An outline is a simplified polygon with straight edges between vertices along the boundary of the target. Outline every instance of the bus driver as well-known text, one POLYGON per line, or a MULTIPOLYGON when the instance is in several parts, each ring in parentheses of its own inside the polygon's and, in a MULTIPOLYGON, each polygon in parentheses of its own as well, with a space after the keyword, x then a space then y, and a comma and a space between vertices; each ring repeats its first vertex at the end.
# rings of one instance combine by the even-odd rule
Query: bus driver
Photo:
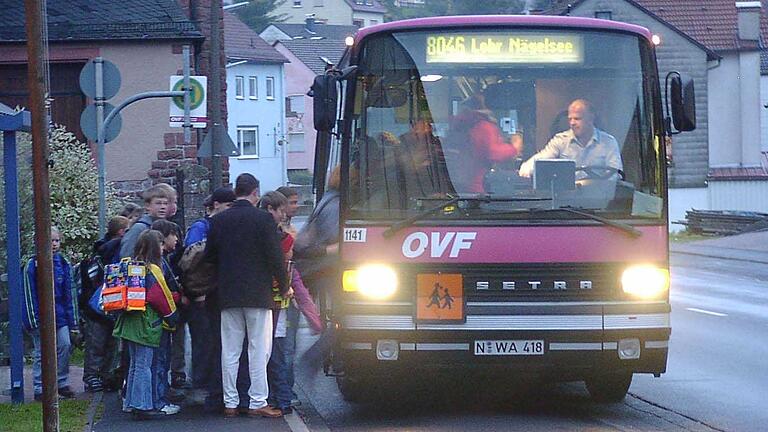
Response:
MULTIPOLYGON (((569 130, 558 133, 549 141, 545 147, 521 165, 519 175, 523 177, 530 177, 533 173, 535 160, 556 158, 575 160, 576 166, 609 167, 618 170, 623 169, 618 143, 613 136, 595 127, 595 112, 591 103, 584 99, 576 99, 569 105, 568 112, 569 130)), ((587 176, 586 172, 581 171, 576 173, 576 180, 581 179, 587 176)))

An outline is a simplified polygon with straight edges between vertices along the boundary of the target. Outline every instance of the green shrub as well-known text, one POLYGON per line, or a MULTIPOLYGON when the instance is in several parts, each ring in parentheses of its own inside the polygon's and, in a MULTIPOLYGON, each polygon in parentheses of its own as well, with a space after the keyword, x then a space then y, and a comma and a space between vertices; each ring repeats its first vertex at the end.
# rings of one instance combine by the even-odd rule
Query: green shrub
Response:
MULTIPOLYGON (((63 126, 57 125, 50 131, 50 158, 52 165, 49 172, 52 224, 58 227, 62 236, 62 250, 73 264, 90 254, 93 244, 98 238, 98 171, 88 145, 77 140, 76 136, 70 132, 63 126)), ((17 150, 22 257, 34 255, 34 207, 32 189, 32 168, 31 135, 20 132, 17 136, 17 150)), ((120 210, 122 204, 113 189, 108 183, 106 191, 108 217, 120 210)), ((0 264, 4 273, 6 266, 6 233, 3 229, 0 233, 0 264)), ((5 225, 5 206, 0 207, 0 222, 5 225)), ((0 196, 4 199, 4 185, 0 190, 0 196)))

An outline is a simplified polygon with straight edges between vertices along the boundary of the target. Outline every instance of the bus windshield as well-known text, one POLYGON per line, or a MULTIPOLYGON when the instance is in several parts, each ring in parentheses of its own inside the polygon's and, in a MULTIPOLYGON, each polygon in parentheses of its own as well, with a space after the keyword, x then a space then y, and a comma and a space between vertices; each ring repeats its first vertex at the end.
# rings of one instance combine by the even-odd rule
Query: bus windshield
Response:
POLYGON ((454 196, 475 196, 489 198, 466 201, 458 211, 435 211, 429 218, 501 219, 505 218, 578 217, 568 212, 530 212, 534 209, 574 208, 614 219, 660 219, 663 215, 665 168, 660 142, 658 84, 651 47, 640 36, 616 32, 551 29, 487 28, 474 30, 461 28, 410 31, 373 35, 363 41, 358 54, 356 78, 350 83, 354 100, 349 109, 348 177, 347 202, 351 217, 368 219, 407 218, 454 196))

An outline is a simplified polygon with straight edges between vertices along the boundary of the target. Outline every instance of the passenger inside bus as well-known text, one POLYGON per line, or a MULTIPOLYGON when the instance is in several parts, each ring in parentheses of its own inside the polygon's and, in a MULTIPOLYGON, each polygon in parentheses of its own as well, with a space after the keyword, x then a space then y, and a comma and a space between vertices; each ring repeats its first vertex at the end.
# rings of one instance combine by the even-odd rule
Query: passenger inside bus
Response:
POLYGON ((440 140, 434 135, 432 123, 427 119, 419 119, 414 121, 410 131, 400 136, 400 151, 398 155, 399 171, 402 175, 404 191, 407 196, 419 198, 424 197, 443 197, 450 193, 454 192, 450 181, 450 177, 447 170, 440 140))
POLYGON ((462 170, 452 177, 453 182, 457 189, 471 192, 480 193, 484 192, 484 178, 489 169, 496 163, 512 159, 518 155, 518 149, 509 142, 505 141, 493 112, 488 109, 485 102, 485 96, 481 93, 476 93, 464 102, 463 111, 452 119, 447 138, 451 153, 450 157, 463 162, 462 170))
POLYGON ((623 167, 618 143, 613 136, 597 128, 594 123, 596 115, 592 105, 587 99, 576 99, 568 106, 568 117, 569 129, 555 135, 544 148, 521 165, 519 172, 520 176, 529 177, 533 174, 535 167, 535 161, 541 159, 570 159, 575 161, 577 169, 576 179, 596 178, 605 179, 623 177, 623 167))

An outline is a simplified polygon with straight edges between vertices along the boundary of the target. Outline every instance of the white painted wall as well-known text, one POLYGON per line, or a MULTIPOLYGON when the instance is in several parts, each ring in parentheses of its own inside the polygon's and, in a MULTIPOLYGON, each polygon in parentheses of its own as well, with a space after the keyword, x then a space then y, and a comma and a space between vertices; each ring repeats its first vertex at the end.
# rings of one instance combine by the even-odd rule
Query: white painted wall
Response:
POLYGON ((740 111, 739 68, 738 53, 725 54, 719 65, 710 69, 708 83, 709 102, 708 106, 709 130, 709 166, 737 166, 741 160, 741 131, 739 115, 740 111))
POLYGON ((353 20, 358 19, 363 20, 364 26, 368 26, 383 23, 384 19, 383 14, 379 13, 367 12, 353 12, 353 20))
POLYGON ((678 188, 669 190, 669 218, 670 224, 669 228, 671 232, 684 230, 686 226, 675 224, 673 222, 685 219, 686 211, 692 209, 709 209, 709 196, 707 188, 678 188))
POLYGON ((747 211, 768 212, 768 182, 764 181, 714 181, 709 183, 710 208, 714 210, 730 210, 747 211))
POLYGON ((739 75, 741 106, 740 114, 742 135, 741 147, 742 157, 742 165, 747 166, 759 166, 761 145, 760 140, 760 56, 758 51, 750 51, 748 52, 741 52, 739 57, 740 71, 739 75))
POLYGON ((236 146, 238 138, 237 128, 245 126, 258 126, 259 156, 229 157, 230 170, 230 182, 234 183, 237 176, 245 172, 251 173, 259 180, 262 193, 276 188, 287 183, 287 173, 285 165, 285 152, 281 142, 284 138, 284 78, 283 65, 265 64, 244 64, 227 68, 227 90, 228 134, 236 146), (254 100, 249 97, 248 76, 258 76, 258 98, 254 100), (270 100, 266 97, 266 77, 274 77, 275 85, 274 99, 270 100), (236 99, 236 76, 244 76, 244 99, 236 99))
POLYGON ((760 79, 760 93, 761 95, 760 99, 761 107, 760 105, 761 127, 761 148, 763 152, 768 151, 768 108, 765 108, 765 105, 768 105, 768 75, 763 75, 760 79))
POLYGON ((352 25, 352 8, 343 0, 303 0, 299 1, 287 0, 275 8, 274 15, 286 15, 285 23, 304 23, 307 14, 315 14, 315 18, 319 20, 327 20, 327 24, 352 25))

